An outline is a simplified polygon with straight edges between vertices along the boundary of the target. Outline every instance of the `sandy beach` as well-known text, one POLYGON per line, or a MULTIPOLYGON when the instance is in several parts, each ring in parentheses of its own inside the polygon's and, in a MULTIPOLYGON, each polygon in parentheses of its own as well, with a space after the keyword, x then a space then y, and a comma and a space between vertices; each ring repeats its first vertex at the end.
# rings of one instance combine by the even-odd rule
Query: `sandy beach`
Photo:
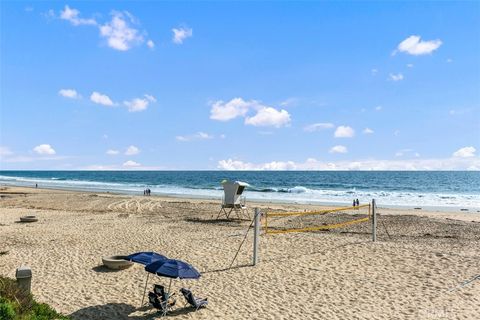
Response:
MULTIPOLYGON (((177 307, 168 317, 184 319, 479 319, 480 279, 465 283, 480 274, 480 214, 459 212, 430 212, 419 210, 383 209, 379 203, 378 242, 372 243, 369 222, 328 231, 271 235, 262 235, 260 241, 260 264, 251 267, 253 232, 249 235, 233 267, 228 269, 250 222, 215 220, 220 202, 211 200, 135 196, 12 187, 3 187, 0 191, 0 274, 14 278, 16 267, 29 265, 33 270, 32 290, 35 297, 74 319, 154 319, 158 317, 153 308, 140 306, 147 273, 139 264, 123 271, 110 271, 101 265, 101 257, 117 254, 127 254, 139 251, 154 251, 189 262, 203 274, 200 280, 175 280, 172 287, 177 293, 177 307), (208 297, 209 306, 196 312, 184 306, 178 291, 181 287, 189 287, 197 296, 208 297), (37 215, 39 222, 27 224, 17 223, 23 215, 37 215)), ((258 203, 248 203, 251 213, 254 206, 266 210, 313 210, 319 206, 258 203)), ((150 277, 149 288, 155 283, 169 284, 164 278, 150 277)), ((275 222, 288 224, 297 223, 291 219, 275 222)))

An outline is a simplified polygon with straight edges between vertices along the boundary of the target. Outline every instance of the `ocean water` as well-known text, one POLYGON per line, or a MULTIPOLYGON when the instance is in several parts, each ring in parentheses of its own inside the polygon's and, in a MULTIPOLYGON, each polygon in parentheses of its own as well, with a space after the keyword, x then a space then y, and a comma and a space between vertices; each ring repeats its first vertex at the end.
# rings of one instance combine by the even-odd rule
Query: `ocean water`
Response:
POLYGON ((390 206, 450 208, 467 208, 480 209, 480 172, 476 171, 316 171, 107 171, 0 171, 0 185, 33 186, 37 183, 42 188, 56 188, 93 191, 106 191, 133 194, 142 194, 145 188, 151 188, 152 194, 208 198, 220 198, 223 193, 220 182, 225 179, 246 181, 251 185, 244 193, 247 199, 293 203, 350 204, 355 197, 363 203, 375 198, 378 204, 386 207, 390 206))

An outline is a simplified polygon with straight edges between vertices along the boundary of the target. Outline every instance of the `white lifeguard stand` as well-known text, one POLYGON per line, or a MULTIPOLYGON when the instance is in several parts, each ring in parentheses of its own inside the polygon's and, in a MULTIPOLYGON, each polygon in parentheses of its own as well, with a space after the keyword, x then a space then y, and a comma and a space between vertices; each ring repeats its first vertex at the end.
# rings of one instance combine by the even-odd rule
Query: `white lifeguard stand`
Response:
POLYGON ((243 182, 239 181, 235 181, 223 180, 221 183, 223 187, 224 191, 224 195, 222 198, 222 203, 220 211, 217 216, 217 220, 223 212, 228 220, 233 210, 236 213, 238 218, 241 218, 241 216, 249 217, 247 208, 245 204, 245 198, 242 194, 244 190, 250 184, 243 182))

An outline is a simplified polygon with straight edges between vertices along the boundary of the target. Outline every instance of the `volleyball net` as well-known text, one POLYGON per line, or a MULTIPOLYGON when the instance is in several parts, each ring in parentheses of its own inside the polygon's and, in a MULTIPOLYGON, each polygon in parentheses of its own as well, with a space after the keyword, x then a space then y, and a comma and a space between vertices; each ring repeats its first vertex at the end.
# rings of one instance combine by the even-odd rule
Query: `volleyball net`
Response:
POLYGON ((371 204, 366 204, 352 207, 344 207, 321 210, 298 212, 292 211, 288 212, 274 211, 264 213, 263 229, 265 234, 277 234, 299 232, 309 232, 341 228, 369 221, 372 217, 371 204))

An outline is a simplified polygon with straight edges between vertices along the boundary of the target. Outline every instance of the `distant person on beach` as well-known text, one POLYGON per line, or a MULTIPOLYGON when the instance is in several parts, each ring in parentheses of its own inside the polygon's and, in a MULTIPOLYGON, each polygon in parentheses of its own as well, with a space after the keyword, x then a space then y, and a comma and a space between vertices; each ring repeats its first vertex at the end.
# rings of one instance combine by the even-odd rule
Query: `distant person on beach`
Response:
POLYGON ((36 188, 38 188, 38 184, 36 182, 35 187, 36 188))
POLYGON ((358 208, 359 204, 359 200, 357 197, 356 201, 356 205, 358 208))
POLYGON ((356 205, 356 200, 354 198, 353 203, 353 207, 357 206, 356 205))

